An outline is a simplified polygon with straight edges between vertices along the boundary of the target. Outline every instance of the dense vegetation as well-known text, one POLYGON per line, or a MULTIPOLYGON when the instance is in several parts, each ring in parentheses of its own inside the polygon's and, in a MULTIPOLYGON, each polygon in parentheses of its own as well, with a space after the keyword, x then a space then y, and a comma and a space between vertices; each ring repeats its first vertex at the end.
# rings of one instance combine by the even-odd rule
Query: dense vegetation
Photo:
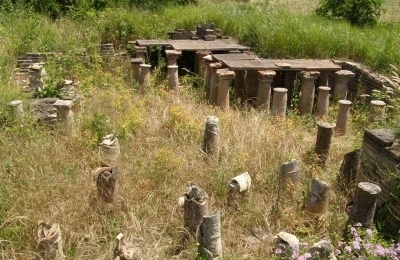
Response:
MULTIPOLYGON (((171 259, 184 231, 181 209, 176 206, 177 198, 181 196, 188 181, 195 181, 210 194, 210 208, 222 211, 222 231, 225 259, 270 259, 274 235, 281 231, 294 232, 301 240, 311 244, 323 238, 329 238, 336 244, 341 239, 347 216, 344 208, 350 197, 343 195, 336 184, 336 176, 344 154, 360 146, 363 130, 368 127, 377 127, 366 122, 367 111, 353 105, 349 134, 346 138, 333 138, 331 158, 327 169, 315 165, 313 152, 316 133, 315 119, 311 116, 302 118, 291 110, 285 122, 273 124, 270 116, 262 112, 241 107, 233 100, 232 111, 224 112, 207 105, 203 98, 202 85, 196 89, 192 83, 200 79, 187 76, 180 79, 182 87, 179 102, 165 91, 164 67, 154 69, 150 87, 145 95, 137 95, 131 78, 129 61, 108 61, 99 55, 101 43, 113 42, 118 50, 124 51, 128 40, 166 37, 166 32, 178 28, 194 29, 197 24, 213 21, 227 35, 232 36, 253 47, 260 56, 282 58, 323 58, 350 59, 364 63, 374 69, 386 73, 391 70, 390 63, 400 67, 400 24, 390 19, 380 22, 374 27, 356 28, 344 21, 331 20, 316 16, 311 9, 301 14, 296 13, 296 7, 257 1, 246 3, 223 1, 217 3, 203 0, 196 5, 167 6, 156 11, 115 5, 110 2, 100 8, 101 1, 75 1, 78 5, 64 15, 65 10, 58 6, 54 15, 43 9, 38 9, 46 14, 35 12, 35 3, 40 7, 41 1, 27 3, 2 2, 0 16, 0 177, 0 259, 34 259, 36 255, 36 227, 39 220, 60 224, 64 241, 64 252, 68 259, 110 259, 114 245, 114 238, 121 231, 136 241, 145 259, 171 259), (22 92, 10 79, 16 64, 16 57, 24 52, 48 51, 65 53, 61 60, 50 59, 45 67, 52 80, 72 79, 80 82, 79 91, 83 98, 75 107, 76 133, 71 136, 63 135, 56 130, 38 125, 29 112, 29 95, 22 92), (90 202, 96 194, 91 171, 99 166, 98 143, 102 136, 112 132, 119 133, 122 154, 117 162, 120 173, 116 203, 112 206, 100 209, 91 206, 90 202), (332 194, 328 214, 318 222, 303 210, 309 188, 310 178, 321 178, 332 184, 332 194), (201 150, 204 121, 207 115, 215 115, 220 118, 222 155, 218 163, 208 163, 201 150), (252 192, 241 202, 238 212, 226 206, 226 184, 229 179, 245 171, 249 172, 253 179, 252 192), (293 158, 301 160, 303 176, 299 187, 282 190, 277 176, 280 164, 293 158), (8 104, 13 99, 24 100, 27 118, 22 126, 10 120, 8 104), (83 57, 75 55, 76 49, 84 47, 89 55, 83 57), (261 230, 261 241, 254 240, 254 230, 261 230), (87 9, 82 6, 99 2, 87 9)), ((197 247, 194 241, 180 255, 181 259, 195 259, 197 247)), ((337 106, 332 104, 328 121, 335 121, 337 106)), ((381 239, 374 230, 374 239, 381 239)))

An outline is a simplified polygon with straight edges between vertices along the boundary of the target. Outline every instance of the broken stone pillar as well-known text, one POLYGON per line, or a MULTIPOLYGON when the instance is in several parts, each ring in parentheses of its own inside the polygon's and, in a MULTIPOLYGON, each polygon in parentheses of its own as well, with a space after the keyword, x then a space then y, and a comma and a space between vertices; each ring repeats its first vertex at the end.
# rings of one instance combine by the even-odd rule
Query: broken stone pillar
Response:
POLYGON ((61 123, 63 125, 65 133, 67 133, 71 134, 73 130, 74 118, 74 114, 72 110, 73 102, 74 101, 68 100, 57 100, 53 105, 57 110, 57 121, 61 123))
POLYGON ((116 246, 114 250, 114 260, 138 260, 143 259, 143 257, 141 253, 139 248, 135 246, 132 242, 125 242, 124 235, 121 233, 117 235, 116 240, 116 246))
POLYGON ((245 89, 245 97, 246 99, 251 105, 255 103, 257 95, 258 85, 258 71, 254 70, 248 70, 246 74, 245 89))
POLYGON ((297 72, 293 71, 285 71, 284 84, 284 89, 285 87, 288 91, 288 95, 287 106, 290 107, 292 103, 294 86, 295 79, 296 81, 297 72))
POLYGON ((277 254, 285 256, 290 257, 294 255, 298 255, 299 253, 299 248, 300 242, 296 236, 289 233, 283 232, 279 232, 276 237, 274 252, 277 254))
POLYGON ((224 111, 228 110, 229 108, 229 89, 230 81, 234 79, 235 75, 236 74, 232 71, 224 69, 216 70, 219 77, 219 82, 217 100, 216 105, 224 111))
POLYGON ((109 134, 104 137, 103 140, 100 145, 100 155, 101 161, 102 161, 108 164, 115 164, 115 163, 119 157, 120 153, 120 147, 118 139, 116 135, 117 134, 109 134))
POLYGON ((220 151, 219 144, 220 140, 219 129, 219 120, 217 117, 213 116, 207 116, 206 124, 205 129, 204 135, 203 150, 207 155, 213 156, 217 158, 219 157, 219 149, 220 151))
POLYGON ((359 182, 356 188, 354 203, 350 211, 348 222, 349 225, 353 225, 357 223, 361 223, 363 228, 368 229, 372 229, 373 220, 375 212, 378 195, 381 191, 381 188, 377 185, 372 183, 366 182, 359 182))
POLYGON ((372 123, 378 121, 380 121, 384 119, 385 109, 386 104, 384 101, 378 100, 372 100, 370 103, 370 110, 368 118, 368 123, 372 123))
POLYGON ((40 255, 44 260, 57 259, 65 259, 63 252, 62 244, 62 240, 60 228, 58 224, 54 224, 52 225, 48 224, 43 221, 38 221, 38 229, 37 234, 38 238, 37 243, 38 241, 38 250, 40 255))
POLYGON ((246 78, 247 72, 244 70, 236 70, 235 73, 235 82, 234 84, 236 97, 242 99, 245 97, 244 89, 245 87, 246 78))
POLYGON ((211 70, 210 85, 209 104, 212 105, 216 105, 217 101, 218 94, 219 76, 216 71, 222 67, 222 64, 217 62, 215 63, 211 63, 210 66, 211 70))
POLYGON ((330 185, 323 181, 313 178, 311 182, 311 189, 306 207, 308 212, 315 214, 321 215, 325 213, 327 210, 329 199, 330 189, 330 185))
POLYGON ((362 106, 365 107, 369 106, 371 101, 371 95, 367 94, 361 94, 360 97, 360 101, 362 106))
POLYGON ((206 192, 200 188, 197 184, 193 182, 189 182, 187 186, 186 191, 184 195, 185 199, 184 204, 184 226, 190 235, 196 235, 201 224, 203 220, 203 216, 208 213, 208 196, 206 192))
POLYGON ((38 92, 42 90, 43 88, 42 72, 43 66, 36 64, 34 64, 34 65, 30 67, 29 76, 29 86, 32 91, 38 92))
POLYGON ((258 86, 257 95, 256 106, 269 112, 270 107, 271 91, 271 84, 273 80, 276 75, 276 71, 270 71, 266 70, 268 71, 258 71, 259 76, 258 79, 258 86))
POLYGON ((168 66, 168 81, 169 91, 174 93, 175 97, 179 95, 179 81, 178 70, 178 66, 176 65, 172 65, 168 66))
POLYGON ((287 104, 287 91, 289 91, 285 88, 274 88, 273 100, 272 109, 272 116, 281 118, 285 118, 286 114, 287 104))
POLYGON ((222 248, 221 233, 220 216, 220 212, 217 211, 203 216, 203 219, 199 229, 199 244, 198 251, 201 255, 205 256, 207 260, 221 259, 222 255, 222 248))
POLYGON ((117 167, 113 166, 108 166, 110 167, 100 167, 95 170, 94 174, 96 178, 96 182, 99 200, 106 203, 112 203, 114 199, 114 194, 115 190, 116 182, 118 178, 118 171, 117 167))
POLYGON ((336 134, 343 136, 346 135, 349 116, 349 112, 350 106, 352 103, 351 101, 345 100, 339 100, 339 108, 337 117, 336 126, 335 130, 336 134))
POLYGON ((323 119, 327 118, 329 109, 329 93, 331 89, 331 88, 324 86, 320 86, 319 89, 317 105, 317 117, 323 119))
POLYGON ((318 124, 317 140, 316 141, 315 152, 318 157, 317 160, 320 165, 325 166, 329 158, 331 143, 333 132, 334 127, 335 129, 336 123, 320 122, 318 124))
POLYGON ((16 122, 21 123, 25 122, 24 121, 24 117, 23 104, 21 100, 15 100, 10 102, 10 105, 13 110, 13 116, 16 122))
POLYGON ((280 168, 280 176, 283 180, 288 181, 290 181, 294 184, 296 184, 300 182, 301 173, 300 168, 299 161, 295 159, 291 159, 291 160, 282 164, 280 168))
POLYGON ((342 189, 347 192, 353 189, 355 185, 356 176, 357 176, 361 161, 360 158, 359 154, 361 149, 357 149, 355 150, 345 154, 341 164, 337 182, 342 189))
POLYGON ((132 58, 131 61, 132 67, 132 71, 134 82, 135 83, 139 83, 140 79, 140 66, 143 62, 143 59, 141 58, 132 58))
POLYGON ((329 76, 331 72, 329 71, 320 71, 320 75, 318 81, 318 86, 324 86, 329 87, 329 76))
POLYGON ((150 73, 151 65, 147 64, 141 64, 140 67, 139 87, 139 92, 140 94, 144 94, 145 93, 145 89, 148 85, 150 80, 150 73))
POLYGON ((136 58, 142 58, 143 62, 143 64, 145 63, 147 54, 147 47, 145 47, 135 46, 135 54, 136 58))
POLYGON ((205 68, 204 57, 208 56, 211 52, 209 51, 198 51, 196 52, 195 63, 194 72, 200 76, 200 77, 204 77, 205 68))
POLYGON ((206 100, 209 100, 210 92, 210 85, 211 73, 211 69, 210 65, 213 61, 212 56, 210 55, 208 55, 203 58, 203 63, 204 61, 205 67, 204 78, 205 84, 206 100))
POLYGON ((182 52, 181 51, 171 50, 165 50, 167 61, 167 66, 176 65, 177 65, 177 61, 178 59, 182 54, 182 52))
POLYGON ((312 112, 313 107, 314 103, 315 87, 315 80, 317 80, 320 73, 317 71, 308 71, 306 72, 302 72, 301 93, 300 98, 299 111, 300 115, 311 114, 312 112))
POLYGON ((347 95, 348 87, 348 82, 351 78, 355 77, 355 73, 352 72, 348 70, 341 70, 336 72, 335 73, 335 83, 333 91, 333 97, 342 100, 346 99, 347 95))
POLYGON ((240 196, 248 192, 250 188, 251 184, 251 176, 247 173, 249 172, 245 172, 231 179, 228 185, 229 190, 228 193, 227 200, 228 198, 228 205, 233 205, 236 203, 240 196))

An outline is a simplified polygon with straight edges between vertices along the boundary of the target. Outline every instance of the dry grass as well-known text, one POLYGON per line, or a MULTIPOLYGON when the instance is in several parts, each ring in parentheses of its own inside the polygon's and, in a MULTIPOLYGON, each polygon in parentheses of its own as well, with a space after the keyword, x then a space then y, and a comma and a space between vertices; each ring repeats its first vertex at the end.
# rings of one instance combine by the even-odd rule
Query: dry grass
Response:
MULTIPOLYGON (((2 259, 34 259, 36 246, 35 231, 38 220, 60 224, 64 242, 64 251, 69 259, 111 259, 115 236, 121 231, 135 240, 143 254, 143 259, 170 259, 184 232, 182 209, 177 206, 177 199, 184 193, 186 182, 193 181, 205 189, 210 198, 209 209, 222 211, 222 235, 225 259, 269 259, 274 235, 281 231, 295 233, 304 241, 313 242, 321 238, 339 239, 346 217, 344 210, 346 200, 334 185, 342 156, 359 144, 360 136, 335 137, 333 141, 331 160, 327 169, 322 169, 314 164, 312 155, 316 136, 316 126, 313 120, 291 116, 284 122, 274 123, 270 117, 263 112, 241 109, 222 112, 199 101, 199 91, 188 85, 184 87, 179 101, 164 91, 164 85, 155 82, 145 95, 139 96, 132 88, 132 82, 127 76, 129 68, 127 63, 113 65, 111 70, 104 68, 90 71, 91 75, 81 75, 83 83, 80 89, 86 96, 75 115, 76 125, 76 135, 64 136, 54 130, 38 127, 28 122, 24 127, 9 127, 0 131, 2 172, 0 180, 2 219, 0 246, 2 259), (93 206, 96 189, 91 172, 99 165, 100 160, 96 146, 98 128, 87 126, 94 121, 106 125, 107 130, 118 132, 120 136, 121 154, 117 162, 120 174, 117 184, 116 201, 111 205, 99 207, 93 206), (329 182, 333 187, 329 210, 323 221, 317 222, 302 209, 310 181, 313 176, 329 182), (219 162, 205 161, 201 146, 206 115, 216 115, 220 120, 222 156, 219 162), (251 191, 241 202, 239 211, 226 206, 228 179, 246 171, 250 172, 253 182, 251 191), (280 164, 293 158, 301 160, 303 177, 298 187, 280 188, 278 175, 280 164), (265 238, 251 243, 252 231, 260 227, 265 238), (94 117, 95 113, 105 117, 94 117)), ((194 240, 180 255, 180 259, 195 259, 197 247, 194 240)), ((329 120, 334 120, 335 112, 329 120)))

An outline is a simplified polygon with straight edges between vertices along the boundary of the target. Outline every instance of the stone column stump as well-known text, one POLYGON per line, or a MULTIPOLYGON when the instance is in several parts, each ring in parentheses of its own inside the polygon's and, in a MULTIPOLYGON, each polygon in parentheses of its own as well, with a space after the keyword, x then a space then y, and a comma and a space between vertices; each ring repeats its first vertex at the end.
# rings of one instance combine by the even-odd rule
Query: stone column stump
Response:
POLYGON ((179 96, 179 83, 178 66, 176 65, 169 65, 168 68, 168 81, 169 91, 174 93, 175 96, 179 96))
POLYGON ((194 72, 199 75, 199 76, 203 78, 204 77, 205 69, 204 57, 205 57, 211 54, 211 52, 209 51, 197 51, 196 54, 195 61, 195 65, 194 72))
POLYGON ((94 173, 96 179, 96 183, 98 195, 99 200, 106 203, 112 203, 114 199, 115 188, 118 177, 118 171, 117 167, 110 165, 112 166, 104 167, 100 167, 95 170, 94 173))
POLYGON ((102 161, 108 164, 114 164, 118 159, 120 155, 120 147, 118 139, 116 134, 109 134, 104 137, 103 140, 100 145, 100 155, 101 161, 102 161))
POLYGON ((329 199, 330 189, 330 185, 327 183, 323 181, 313 178, 311 182, 311 190, 309 195, 309 199, 306 207, 307 211, 313 214, 317 214, 320 215, 324 214, 327 210, 329 199))
POLYGON ((350 106, 352 103, 351 101, 345 100, 339 100, 339 108, 337 118, 335 131, 337 135, 345 136, 347 132, 347 127, 350 113, 349 112, 350 106))
POLYGON ((321 119, 326 119, 328 115, 329 107, 329 93, 331 89, 331 88, 324 86, 320 86, 322 87, 319 87, 318 99, 317 108, 317 117, 321 119))
POLYGON ((320 74, 318 71, 308 71, 306 72, 302 72, 302 76, 301 91, 299 109, 300 115, 312 114, 312 108, 313 110, 315 91, 315 82, 320 74))
POLYGON ((368 123, 374 123, 374 122, 383 120, 385 112, 385 108, 386 104, 384 101, 378 100, 372 100, 370 103, 370 110, 368 119, 368 123))
POLYGON ((203 220, 203 216, 208 213, 208 196, 206 192, 202 189, 194 182, 189 182, 186 191, 184 195, 185 198, 184 203, 184 226, 190 235, 196 235, 201 224, 203 220))
POLYGON ((331 143, 331 141, 333 133, 333 129, 334 129, 336 125, 335 123, 319 122, 318 125, 317 139, 316 141, 315 152, 318 157, 317 160, 318 164, 325 166, 329 158, 331 143))
POLYGON ((23 102, 20 100, 15 100, 10 102, 10 107, 12 108, 13 112, 13 116, 16 122, 17 122, 20 124, 24 122, 24 117, 23 102))
POLYGON ((218 96, 219 77, 219 76, 216 71, 222 67, 222 64, 217 62, 215 63, 211 63, 210 66, 211 70, 210 85, 209 104, 212 105, 216 105, 218 96))
POLYGON ((182 54, 182 52, 181 51, 171 50, 165 50, 167 61, 167 66, 176 65, 177 65, 177 61, 182 54))
POLYGON ((131 61, 132 67, 132 71, 134 83, 139 83, 140 79, 140 66, 143 62, 143 59, 141 58, 132 58, 131 61))
POLYGON ((272 110, 272 116, 279 118, 284 119, 286 115, 287 103, 287 91, 289 91, 285 88, 274 88, 272 110))
POLYGON ((257 97, 256 106, 261 109, 265 109, 268 113, 270 108, 271 90, 271 83, 272 83, 275 76, 276 76, 276 72, 274 71, 270 71, 266 70, 268 71, 260 71, 258 72, 259 76, 258 79, 259 83, 258 84, 257 97))
POLYGON ((135 46, 135 54, 136 58, 142 58, 143 62, 144 63, 145 63, 147 54, 147 47, 145 47, 135 46))
POLYGON ((39 221, 38 224, 37 236, 38 248, 39 253, 43 260, 49 260, 54 259, 58 260, 65 259, 63 252, 62 244, 62 240, 60 228, 58 224, 54 224, 52 225, 48 224, 43 221, 39 221))
POLYGON ((219 124, 219 120, 217 117, 213 116, 207 116, 206 124, 204 134, 203 151, 208 155, 214 157, 219 158, 220 144, 219 124))
POLYGON ((228 110, 229 108, 229 89, 230 81, 234 79, 236 74, 232 71, 225 69, 220 69, 216 71, 219 77, 219 83, 218 90, 217 101, 216 105, 224 111, 228 110))
POLYGON ((341 70, 336 72, 335 73, 335 83, 333 91, 333 96, 334 98, 338 98, 339 100, 343 100, 347 98, 348 84, 349 80, 354 77, 355 77, 355 73, 352 72, 348 70, 341 70))
POLYGON ((199 243, 198 252, 206 257, 207 260, 221 259, 222 255, 222 249, 221 232, 220 217, 220 213, 217 211, 203 216, 203 219, 199 229, 199 243))
POLYGON ((147 64, 141 64, 140 67, 139 87, 139 93, 144 95, 146 87, 148 86, 150 79, 150 73, 151 65, 147 64))
POLYGON ((298 184, 300 182, 301 172, 300 168, 299 161, 295 159, 291 159, 291 160, 282 164, 280 168, 280 177, 285 181, 290 181, 294 184, 298 184))
POLYGON ((72 110, 73 102, 74 101, 68 100, 57 100, 53 105, 57 110, 57 121, 61 123, 64 129, 64 132, 68 134, 72 134, 74 121, 74 114, 72 110))
POLYGON ((251 184, 251 176, 247 173, 249 172, 245 172, 231 179, 228 185, 228 194, 227 198, 228 202, 228 205, 235 205, 238 200, 240 196, 245 194, 249 191, 251 184))

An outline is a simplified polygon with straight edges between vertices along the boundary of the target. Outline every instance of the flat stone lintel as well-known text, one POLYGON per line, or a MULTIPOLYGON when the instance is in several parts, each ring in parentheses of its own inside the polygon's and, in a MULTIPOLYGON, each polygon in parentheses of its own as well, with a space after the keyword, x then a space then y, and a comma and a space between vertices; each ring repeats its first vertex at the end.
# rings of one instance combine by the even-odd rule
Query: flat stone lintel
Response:
POLYGON ((145 53, 147 51, 147 47, 137 46, 135 46, 135 52, 138 53, 145 53))
POLYGON ((352 78, 356 76, 355 73, 351 72, 353 71, 345 70, 341 70, 334 73, 338 76, 342 76, 345 77, 352 78))
POLYGON ((258 73, 259 77, 264 78, 272 79, 276 76, 276 72, 272 70, 264 70, 262 71, 258 71, 258 73))
POLYGON ((143 63, 143 58, 132 58, 130 62, 133 63, 139 63, 139 64, 143 63))
POLYGON ((196 52, 196 55, 201 56, 202 55, 206 56, 211 54, 211 52, 206 50, 200 50, 196 52))
POLYGON ((68 108, 68 109, 72 108, 73 104, 73 101, 69 100, 57 100, 53 105, 54 107, 59 108, 68 108))
POLYGON ((302 73, 301 71, 302 78, 305 79, 317 79, 319 77, 320 73, 319 71, 303 71, 302 73))

